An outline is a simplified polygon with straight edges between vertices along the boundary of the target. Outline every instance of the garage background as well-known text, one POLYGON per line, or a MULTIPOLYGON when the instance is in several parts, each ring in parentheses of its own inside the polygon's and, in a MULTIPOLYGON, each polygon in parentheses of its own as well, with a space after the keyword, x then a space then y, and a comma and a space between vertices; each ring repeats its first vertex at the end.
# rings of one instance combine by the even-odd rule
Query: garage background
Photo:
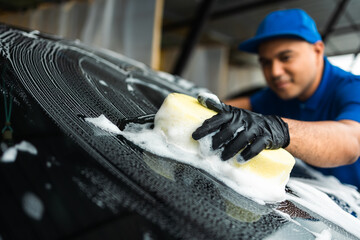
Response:
POLYGON ((302 8, 314 19, 326 45, 326 54, 333 63, 356 74, 360 73, 360 61, 356 61, 360 48, 360 1, 356 0, 242 0, 85 0, 0 0, 0 22, 19 27, 59 36, 68 39, 82 42, 95 47, 109 49, 144 63, 157 70, 168 72, 182 77, 202 87, 206 87, 223 98, 251 91, 264 86, 265 82, 258 64, 256 55, 243 53, 237 50, 238 44, 254 35, 258 25, 265 15, 274 10, 293 8, 302 8))

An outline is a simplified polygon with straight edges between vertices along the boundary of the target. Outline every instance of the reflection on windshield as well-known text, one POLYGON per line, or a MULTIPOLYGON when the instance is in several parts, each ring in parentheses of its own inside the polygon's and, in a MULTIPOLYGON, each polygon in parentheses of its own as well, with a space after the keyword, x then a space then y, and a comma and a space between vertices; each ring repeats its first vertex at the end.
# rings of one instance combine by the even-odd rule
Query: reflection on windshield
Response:
MULTIPOLYGON (((168 93, 179 92, 194 96, 200 90, 185 80, 168 74, 155 72, 144 65, 111 52, 93 49, 78 43, 55 39, 35 32, 28 33, 1 25, 0 30, 0 44, 1 64, 8 68, 2 76, 1 94, 9 97, 9 89, 12 89, 13 103, 22 119, 26 118, 28 122, 22 127, 15 119, 12 124, 15 144, 19 143, 26 137, 39 152, 31 158, 45 159, 52 164, 58 158, 47 154, 46 144, 40 140, 45 136, 59 136, 63 134, 71 140, 58 140, 58 154, 63 154, 70 149, 80 148, 81 154, 68 154, 57 165, 79 164, 66 182, 74 183, 76 188, 99 209, 117 214, 127 209, 135 212, 176 238, 217 239, 314 239, 318 237, 331 237, 339 239, 355 239, 360 237, 359 206, 359 193, 354 190, 338 184, 331 188, 326 182, 332 181, 327 179, 298 162, 293 172, 298 175, 291 177, 287 190, 287 200, 277 204, 260 204, 241 195, 203 170, 167 157, 159 156, 142 148, 120 135, 102 129, 84 120, 88 118, 96 118, 102 115, 114 124, 120 119, 131 118, 155 113, 168 93), (93 158, 104 170, 94 170, 90 165, 93 158)), ((60 213, 53 213, 52 218, 62 217, 60 213)), ((47 202, 43 201, 45 207, 43 215, 47 214, 47 202)), ((57 164, 53 164, 51 169, 56 169, 57 164)), ((41 200, 42 196, 35 195, 41 200)))

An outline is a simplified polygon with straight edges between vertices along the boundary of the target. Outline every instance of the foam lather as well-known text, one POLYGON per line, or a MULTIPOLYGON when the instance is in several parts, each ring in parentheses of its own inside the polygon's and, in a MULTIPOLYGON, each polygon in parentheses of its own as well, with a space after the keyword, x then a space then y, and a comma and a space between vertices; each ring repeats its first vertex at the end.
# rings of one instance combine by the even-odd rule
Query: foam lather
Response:
MULTIPOLYGON (((161 130, 165 134, 167 141, 180 147, 187 151, 191 151, 195 153, 199 153, 199 142, 192 139, 192 134, 196 129, 202 125, 205 120, 217 114, 216 112, 201 105, 196 98, 187 95, 176 93, 172 93, 167 96, 155 117, 155 129, 161 130)), ((280 148, 275 150, 264 150, 253 158, 243 163, 239 163, 235 158, 229 160, 229 163, 235 168, 241 169, 242 174, 249 174, 253 176, 259 176, 263 179, 276 182, 277 185, 281 185, 283 189, 289 178, 289 175, 295 163, 294 157, 284 149, 280 148)))

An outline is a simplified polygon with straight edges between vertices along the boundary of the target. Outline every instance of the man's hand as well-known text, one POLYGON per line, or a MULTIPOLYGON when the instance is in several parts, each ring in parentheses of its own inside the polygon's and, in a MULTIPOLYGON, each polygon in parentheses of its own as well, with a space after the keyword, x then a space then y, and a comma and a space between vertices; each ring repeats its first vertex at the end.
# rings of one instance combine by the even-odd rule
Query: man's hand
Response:
POLYGON ((250 111, 230 106, 223 103, 212 95, 199 95, 198 99, 201 104, 210 109, 217 111, 218 114, 207 120, 192 135, 193 139, 198 140, 209 134, 218 131, 212 138, 212 148, 215 150, 219 149, 223 147, 221 158, 225 161, 233 157, 241 150, 242 150, 240 154, 245 160, 248 160, 260 153, 264 149, 276 149, 288 146, 290 141, 289 130, 287 124, 280 117, 271 115, 272 116, 258 114, 250 111))

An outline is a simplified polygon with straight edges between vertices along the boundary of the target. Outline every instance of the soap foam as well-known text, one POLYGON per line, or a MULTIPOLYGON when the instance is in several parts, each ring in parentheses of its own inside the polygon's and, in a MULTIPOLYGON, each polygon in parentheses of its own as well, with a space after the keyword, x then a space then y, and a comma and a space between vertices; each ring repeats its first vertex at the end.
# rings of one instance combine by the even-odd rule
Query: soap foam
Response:
POLYGON ((330 230, 329 229, 325 229, 319 234, 318 234, 315 240, 330 240, 332 239, 332 235, 330 230))
MULTIPOLYGON (((332 176, 326 176, 308 167, 307 171, 317 179, 290 178, 288 185, 296 195, 288 193, 287 199, 297 203, 303 206, 325 218, 343 228, 354 235, 360 238, 360 195, 355 187, 342 184, 339 180, 332 176), (331 199, 328 195, 333 195, 342 200, 346 203, 356 217, 346 212, 331 199)), ((297 164, 302 165, 306 165, 298 159, 297 164)))
POLYGON ((200 94, 199 92, 198 99, 201 100, 200 102, 203 106, 207 106, 206 102, 202 101, 204 100, 207 99, 211 100, 215 103, 219 105, 221 105, 221 102, 218 97, 214 94, 207 92, 201 92, 200 94))
POLYGON ((30 217, 35 220, 41 221, 40 220, 42 219, 44 212, 45 208, 43 203, 39 197, 33 193, 31 192, 27 192, 23 195, 22 200, 22 206, 25 213, 30 217))
POLYGON ((341 227, 345 229, 356 236, 360 237, 360 220, 348 213, 343 210, 325 193, 302 181, 302 179, 290 179, 288 186, 298 195, 296 196, 289 194, 287 198, 292 201, 296 202, 312 211, 329 220, 341 227))
MULTIPOLYGON (((347 231, 360 238, 360 220, 346 212, 334 203, 325 193, 332 193, 337 196, 340 196, 360 217, 360 195, 355 189, 340 183, 336 178, 324 176, 315 170, 311 173, 318 179, 314 180, 295 178, 289 178, 288 186, 295 192, 297 196, 287 193, 285 195, 283 191, 271 189, 271 183, 259 183, 257 178, 239 170, 234 168, 229 161, 224 162, 218 157, 219 153, 211 154, 210 146, 211 140, 211 136, 204 138, 200 143, 200 148, 202 151, 197 154, 185 151, 172 144, 167 143, 165 135, 161 132, 150 129, 150 125, 128 124, 124 131, 121 131, 105 117, 102 117, 92 122, 90 117, 87 122, 91 122, 96 126, 107 131, 111 134, 120 134, 130 141, 142 148, 157 155, 173 159, 193 166, 204 170, 230 187, 237 192, 244 196, 248 196, 258 203, 263 204, 268 201, 279 201, 284 198, 307 208, 313 212, 340 226, 347 231), (246 188, 242 184, 247 183, 246 188)), ((320 239, 326 239, 332 235, 328 230, 313 234, 320 239)), ((297 222, 288 215, 289 221, 297 222)), ((296 164, 303 164, 299 159, 296 164)), ((286 214, 274 209, 278 213, 286 214)), ((307 170, 312 171, 308 167, 307 170)))
POLYGON ((130 124, 121 133, 125 138, 144 149, 156 155, 176 160, 203 170, 207 172, 211 175, 230 187, 234 190, 243 195, 251 198, 259 203, 263 204, 267 201, 272 202, 280 201, 285 199, 285 192, 284 188, 274 188, 274 183, 270 180, 259 182, 258 177, 248 172, 233 166, 231 161, 222 161, 220 158, 220 151, 214 152, 210 149, 211 140, 211 136, 206 136, 200 142, 200 148, 201 150, 196 153, 192 151, 188 151, 180 146, 177 146, 166 141, 166 136, 160 131, 144 128, 139 132, 139 124, 130 124))
MULTIPOLYGON (((278 184, 279 180, 275 178, 270 179, 268 178, 262 180, 257 176, 250 172, 233 166, 236 159, 234 158, 228 161, 222 161, 220 157, 221 150, 215 151, 211 150, 211 134, 205 137, 199 141, 200 146, 197 152, 183 148, 167 141, 165 134, 160 129, 150 129, 148 125, 144 125, 131 123, 127 125, 123 132, 121 131, 104 116, 102 115, 97 118, 86 118, 85 120, 93 124, 106 131, 121 135, 143 149, 156 155, 176 160, 190 165, 205 171, 242 195, 248 197, 261 204, 265 204, 265 202, 276 202, 284 200, 286 196, 285 191, 285 186, 278 184)), ((179 133, 179 138, 181 138, 181 133, 179 133)))
POLYGON ((29 153, 33 155, 37 155, 37 149, 30 143, 26 141, 22 141, 14 146, 6 149, 3 154, 0 160, 2 162, 14 162, 16 159, 18 151, 28 152, 29 153))
POLYGON ((117 126, 116 126, 110 121, 102 114, 99 117, 95 118, 85 118, 85 121, 89 122, 102 129, 106 131, 111 132, 116 134, 120 134, 121 132, 118 128, 117 126))

